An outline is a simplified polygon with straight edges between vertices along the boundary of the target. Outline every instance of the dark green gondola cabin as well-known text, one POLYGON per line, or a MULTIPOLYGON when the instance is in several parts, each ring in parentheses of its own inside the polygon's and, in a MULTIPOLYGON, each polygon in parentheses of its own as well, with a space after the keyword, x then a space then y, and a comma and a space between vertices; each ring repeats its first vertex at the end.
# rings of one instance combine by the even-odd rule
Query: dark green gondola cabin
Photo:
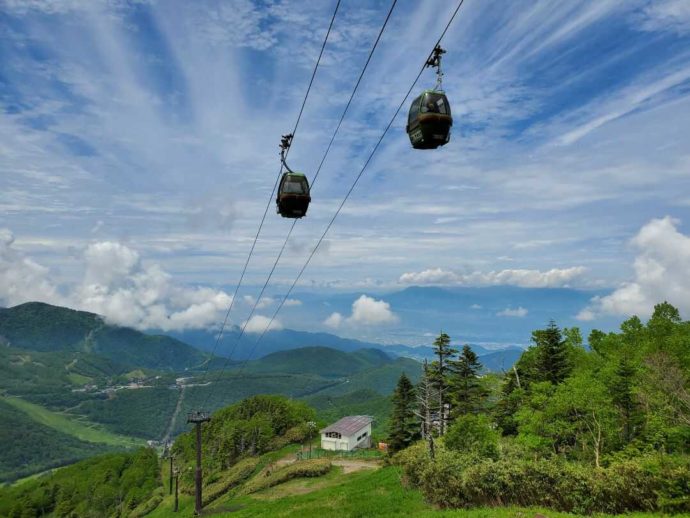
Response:
POLYGON ((289 171, 283 174, 279 186, 276 200, 277 206, 277 211, 282 217, 289 218, 303 218, 306 214, 311 200, 309 183, 305 175, 301 173, 289 171))
POLYGON ((435 149, 448 143, 450 139, 450 130, 453 122, 449 102, 444 92, 440 90, 426 90, 413 101, 409 112, 408 123, 406 129, 412 145, 415 149, 435 149))

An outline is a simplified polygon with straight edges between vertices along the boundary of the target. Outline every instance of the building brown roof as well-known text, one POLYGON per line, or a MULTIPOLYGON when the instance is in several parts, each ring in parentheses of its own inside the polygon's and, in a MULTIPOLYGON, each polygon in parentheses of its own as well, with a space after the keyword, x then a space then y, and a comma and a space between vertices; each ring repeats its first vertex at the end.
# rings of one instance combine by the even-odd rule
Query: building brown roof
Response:
POLYGON ((335 423, 321 430, 321 433, 336 432, 345 435, 353 435, 366 426, 373 422, 372 418, 368 416, 363 416, 347 416, 342 418, 335 423))

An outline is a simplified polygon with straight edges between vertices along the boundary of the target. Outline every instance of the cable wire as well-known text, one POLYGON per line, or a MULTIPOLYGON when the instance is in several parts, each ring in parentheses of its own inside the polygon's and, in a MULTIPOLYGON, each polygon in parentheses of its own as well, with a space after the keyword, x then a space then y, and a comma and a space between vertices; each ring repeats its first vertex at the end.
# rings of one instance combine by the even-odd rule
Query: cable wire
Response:
MULTIPOLYGON (((390 8, 373 45, 370 51, 366 61, 344 110, 341 116, 338 124, 331 138, 328 146, 322 158, 312 183, 312 187, 330 151, 332 145, 355 95, 375 51, 386 28, 398 0, 393 0, 390 8)), ((297 221, 296 219, 293 223, 280 251, 266 280, 259 296, 255 301, 250 314, 250 318, 254 313, 268 284, 271 279, 297 221)), ((247 320, 233 346, 216 379, 218 382, 244 334, 244 330, 249 320, 247 320)), ((298 117, 298 124, 304 107, 304 103, 298 117)), ((289 152, 290 147, 286 147, 285 158, 289 152)), ((207 403, 212 393, 207 396, 205 404, 207 403)), ((272 324, 274 319, 270 319, 272 324)), ((311 89, 311 81, 309 87, 311 89)))
POLYGON ((389 10, 385 20, 369 53, 368 57, 356 83, 348 101, 344 109, 339 121, 322 158, 312 181, 312 189, 315 184, 323 165, 342 124, 354 97, 371 60, 394 9, 397 3, 397 0, 393 0, 392 4, 389 10))
MULTIPOLYGON (((311 252, 289 289, 284 296, 261 334, 255 342, 247 358, 242 364, 237 372, 235 379, 241 374, 253 355, 258 345, 270 328, 277 315, 290 295, 306 269, 330 229, 362 176, 379 148, 383 140, 415 87, 426 67, 427 58, 413 82, 368 157, 342 201, 323 232, 317 243, 311 252)), ((447 32, 464 2, 464 0, 460 0, 447 24, 433 48, 439 45, 447 32)), ((431 57, 434 51, 432 50, 428 56, 431 57)))
MULTIPOLYGON (((222 339, 231 312, 238 293, 243 281, 257 242, 262 229, 274 195, 282 174, 283 167, 282 162, 278 174, 270 195, 265 209, 248 255, 244 265, 238 282, 234 290, 232 298, 211 352, 211 355, 202 376, 202 382, 205 380, 212 360, 222 339)), ((320 63, 338 11, 342 0, 338 0, 335 7, 328 29, 323 42, 316 62, 303 100, 292 132, 293 137, 297 130, 320 63)), ((229 355, 230 358, 234 353, 234 346, 229 355)), ((289 154, 289 147, 285 155, 289 154)))

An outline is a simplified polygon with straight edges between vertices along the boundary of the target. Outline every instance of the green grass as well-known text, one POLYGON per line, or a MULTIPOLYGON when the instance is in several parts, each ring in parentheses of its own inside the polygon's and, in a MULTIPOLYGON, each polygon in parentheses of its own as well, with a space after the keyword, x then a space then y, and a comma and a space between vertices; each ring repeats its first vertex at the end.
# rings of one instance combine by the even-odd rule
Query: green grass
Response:
POLYGON ((0 399, 20 410, 37 422, 83 441, 121 447, 129 447, 142 446, 144 441, 112 433, 91 423, 85 423, 50 410, 17 397, 0 397, 0 399))
POLYGON ((67 376, 68 378, 73 384, 78 385, 84 385, 91 382, 93 378, 76 373, 69 373, 67 376))
MULTIPOLYGON (((341 476, 337 479, 333 471, 324 477, 310 480, 310 484, 317 487, 312 493, 284 496, 289 492, 289 487, 298 485, 298 481, 291 481, 264 491, 254 496, 246 496, 234 499, 221 498, 206 509, 207 515, 231 518, 264 517, 301 517, 308 516, 348 518, 385 517, 400 517, 409 516, 435 518, 531 518, 540 513, 549 518, 573 518, 577 515, 536 508, 491 508, 464 510, 437 510, 425 503, 420 492, 416 490, 403 488, 397 468, 388 467, 375 471, 363 471, 341 476)), ((166 497, 160 507, 148 516, 152 518, 171 517, 193 517, 194 498, 186 496, 180 499, 180 513, 172 514, 172 497, 166 497)), ((650 513, 631 513, 623 516, 627 518, 651 518, 665 515, 650 513)), ((605 518, 611 515, 594 514, 590 518, 605 518)))

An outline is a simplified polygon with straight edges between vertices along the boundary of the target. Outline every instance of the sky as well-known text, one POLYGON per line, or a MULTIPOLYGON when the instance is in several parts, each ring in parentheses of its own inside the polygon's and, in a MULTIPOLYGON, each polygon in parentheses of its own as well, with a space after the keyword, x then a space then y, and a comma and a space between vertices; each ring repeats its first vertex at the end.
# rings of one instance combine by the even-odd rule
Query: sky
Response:
MULTIPOLYGON (((590 326, 611 317, 648 316, 655 302, 668 299, 690 317, 690 23, 690 5, 686 0, 510 1, 466 0, 443 42, 444 87, 455 117, 450 144, 433 151, 412 150, 406 135, 404 107, 301 280, 299 291, 352 292, 350 313, 336 312, 312 324, 314 329, 368 328, 367 336, 402 323, 385 295, 410 286, 560 288, 593 290, 591 299, 567 316, 590 326)), ((0 0, 0 306, 38 300, 99 312, 113 322, 145 329, 181 330, 217 326, 226 311, 279 170, 278 143, 294 125, 336 1, 0 0)), ((267 291, 271 296, 285 292, 352 183, 450 17, 456 2, 399 0, 314 188, 308 216, 298 222, 267 291)), ((342 0, 290 153, 289 165, 312 178, 390 5, 388 1, 342 0)), ((230 322, 241 323, 268 274, 292 222, 278 217, 271 205, 230 322)), ((247 330, 261 333, 274 302, 269 296, 247 330)), ((530 308, 507 305, 499 318, 522 318, 530 308)), ((434 72, 427 70, 414 91, 435 85, 434 72)), ((276 325, 301 328, 287 313, 276 325)))

